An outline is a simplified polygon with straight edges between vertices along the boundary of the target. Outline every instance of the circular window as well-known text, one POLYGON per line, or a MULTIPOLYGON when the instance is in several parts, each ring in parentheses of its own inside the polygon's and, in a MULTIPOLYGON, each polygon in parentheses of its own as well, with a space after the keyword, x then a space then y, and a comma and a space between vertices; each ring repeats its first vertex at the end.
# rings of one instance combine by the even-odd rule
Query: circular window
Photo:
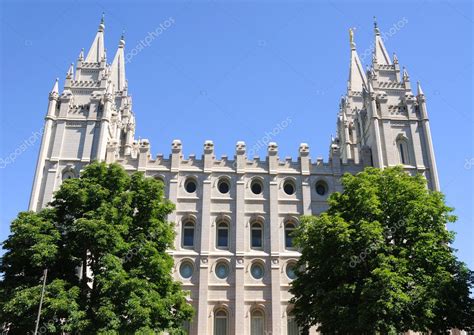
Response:
POLYGON ((315 186, 315 187, 317 194, 321 195, 322 196, 326 194, 327 192, 327 184, 323 181, 318 181, 315 186))
POLYGON ((295 264, 293 263, 289 263, 286 267, 286 273, 288 278, 292 280, 296 279, 295 266, 295 264))
POLYGON ((263 190, 263 186, 260 180, 259 180, 256 179, 251 182, 251 191, 255 194, 261 194, 263 190))
POLYGON ((188 178, 185 182, 185 190, 189 193, 193 193, 195 192, 197 188, 196 181, 192 178, 188 178))
POLYGON ((229 268, 226 262, 220 262, 216 265, 215 270, 215 272, 216 276, 220 279, 224 279, 228 277, 229 273, 229 268))
POLYGON ((254 263, 251 267, 251 274, 254 279, 262 279, 264 275, 264 270, 263 266, 259 263, 254 263))
POLYGON ((227 194, 229 192, 230 188, 229 182, 225 179, 220 179, 218 183, 218 188, 219 192, 223 194, 227 194))
POLYGON ((183 262, 180 267, 180 274, 182 278, 187 279, 191 278, 193 273, 193 265, 189 262, 183 262))
POLYGON ((293 182, 293 181, 288 180, 286 181, 285 181, 283 186, 284 192, 288 195, 293 195, 295 192, 295 186, 293 182))

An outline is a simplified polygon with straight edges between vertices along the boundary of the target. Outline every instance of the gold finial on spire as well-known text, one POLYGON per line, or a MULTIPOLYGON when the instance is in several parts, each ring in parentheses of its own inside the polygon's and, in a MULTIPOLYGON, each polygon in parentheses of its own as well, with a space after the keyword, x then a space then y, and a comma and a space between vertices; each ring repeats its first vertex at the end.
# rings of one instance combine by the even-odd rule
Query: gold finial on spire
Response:
POLYGON ((349 32, 350 44, 351 48, 354 48, 355 47, 354 38, 354 32, 356 28, 349 28, 349 32))

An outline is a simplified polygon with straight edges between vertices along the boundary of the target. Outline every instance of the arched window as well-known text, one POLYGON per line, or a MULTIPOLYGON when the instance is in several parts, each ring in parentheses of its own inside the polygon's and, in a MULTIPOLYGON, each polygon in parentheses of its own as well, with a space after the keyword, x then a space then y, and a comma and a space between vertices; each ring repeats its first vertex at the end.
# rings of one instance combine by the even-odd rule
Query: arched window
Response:
POLYGON ((214 325, 214 335, 227 335, 228 333, 228 316, 226 311, 221 309, 215 312, 214 325))
POLYGON ((73 170, 69 169, 64 171, 62 176, 62 180, 65 180, 75 178, 75 174, 73 170))
POLYGON ((262 311, 258 309, 251 312, 251 335, 264 335, 264 315, 262 311))
POLYGON ((289 222, 285 224, 284 234, 285 232, 285 248, 293 248, 293 237, 292 233, 293 233, 296 227, 294 223, 290 222, 289 222))
POLYGON ((190 221, 186 221, 183 226, 183 231, 182 236, 183 234, 182 241, 182 246, 185 247, 192 247, 194 246, 194 242, 195 228, 194 222, 190 221))
POLYGON ((288 314, 287 319, 287 334, 290 335, 300 335, 301 333, 297 323, 296 324, 296 319, 294 315, 290 314, 288 314))
POLYGON ((399 150, 400 163, 404 165, 409 165, 410 163, 408 146, 408 142, 406 138, 404 137, 399 136, 399 137, 397 141, 398 152, 399 150))
POLYGON ((225 249, 229 247, 229 225, 225 222, 221 222, 217 224, 217 247, 219 248, 223 248, 225 249))
POLYGON ((251 226, 251 247, 254 248, 263 248, 263 227, 262 223, 258 222, 254 222, 251 226))

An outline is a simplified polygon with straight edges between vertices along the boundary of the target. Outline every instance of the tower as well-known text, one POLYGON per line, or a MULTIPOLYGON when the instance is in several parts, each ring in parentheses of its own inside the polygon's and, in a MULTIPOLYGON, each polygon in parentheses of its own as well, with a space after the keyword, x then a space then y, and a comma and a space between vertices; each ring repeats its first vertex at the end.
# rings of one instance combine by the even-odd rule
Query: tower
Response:
POLYGON ((83 49, 80 53, 75 67, 71 64, 65 78, 64 89, 60 95, 57 79, 49 96, 49 102, 45 122, 43 137, 40 149, 29 207, 30 210, 37 210, 46 206, 63 179, 74 177, 78 176, 82 167, 94 160, 105 160, 107 151, 115 152, 107 146, 121 146, 123 153, 130 152, 134 139, 135 119, 131 109, 132 105, 131 98, 128 94, 125 76, 125 66, 124 53, 125 41, 123 35, 120 40, 117 52, 111 65, 107 64, 106 51, 104 45, 104 36, 105 24, 102 16, 97 33, 85 58, 83 49))
POLYGON ((347 93, 341 100, 338 121, 338 136, 336 140, 340 146, 341 156, 344 162, 352 158, 357 163, 361 162, 366 165, 382 168, 398 165, 402 165, 411 174, 420 173, 424 175, 428 182, 428 187, 434 190, 439 190, 439 183, 425 97, 418 82, 416 96, 412 90, 412 84, 407 70, 400 67, 397 56, 393 53, 393 62, 386 49, 382 37, 376 22, 374 22, 374 36, 375 40, 372 61, 365 76, 356 49, 351 30, 351 58, 347 93))

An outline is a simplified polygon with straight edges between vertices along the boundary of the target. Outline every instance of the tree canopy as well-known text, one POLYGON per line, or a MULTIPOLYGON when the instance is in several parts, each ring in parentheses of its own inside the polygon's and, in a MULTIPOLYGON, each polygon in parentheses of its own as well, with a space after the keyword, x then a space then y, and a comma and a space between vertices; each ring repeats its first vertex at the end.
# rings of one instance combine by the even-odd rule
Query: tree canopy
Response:
POLYGON ((446 225, 456 220, 451 208, 446 205, 443 194, 428 190, 423 175, 410 176, 400 167, 384 169, 368 168, 356 175, 343 175, 342 182, 344 192, 330 195, 328 211, 318 216, 305 216, 297 230, 295 240, 302 252, 297 273, 298 278, 294 281, 291 290, 293 294, 294 312, 298 323, 306 327, 317 324, 321 332, 344 334, 388 334, 411 330, 442 333, 452 328, 469 330, 473 327, 474 303, 470 293, 474 285, 473 272, 457 259, 451 246, 455 235, 447 229, 446 225))
POLYGON ((8 326, 10 334, 25 334, 33 332, 41 293, 43 270, 48 270, 41 322, 42 333, 119 334, 157 334, 165 330, 171 334, 181 334, 183 322, 191 318, 193 311, 179 282, 174 281, 172 276, 173 260, 166 250, 172 248, 175 234, 172 224, 166 221, 166 217, 174 208, 173 204, 164 199, 163 184, 156 179, 144 177, 142 173, 127 174, 125 170, 117 164, 93 163, 85 168, 80 178, 64 180, 49 207, 38 212, 21 212, 11 225, 11 234, 3 244, 5 251, 0 263, 0 270, 3 276, 0 282, 0 323, 8 326))

